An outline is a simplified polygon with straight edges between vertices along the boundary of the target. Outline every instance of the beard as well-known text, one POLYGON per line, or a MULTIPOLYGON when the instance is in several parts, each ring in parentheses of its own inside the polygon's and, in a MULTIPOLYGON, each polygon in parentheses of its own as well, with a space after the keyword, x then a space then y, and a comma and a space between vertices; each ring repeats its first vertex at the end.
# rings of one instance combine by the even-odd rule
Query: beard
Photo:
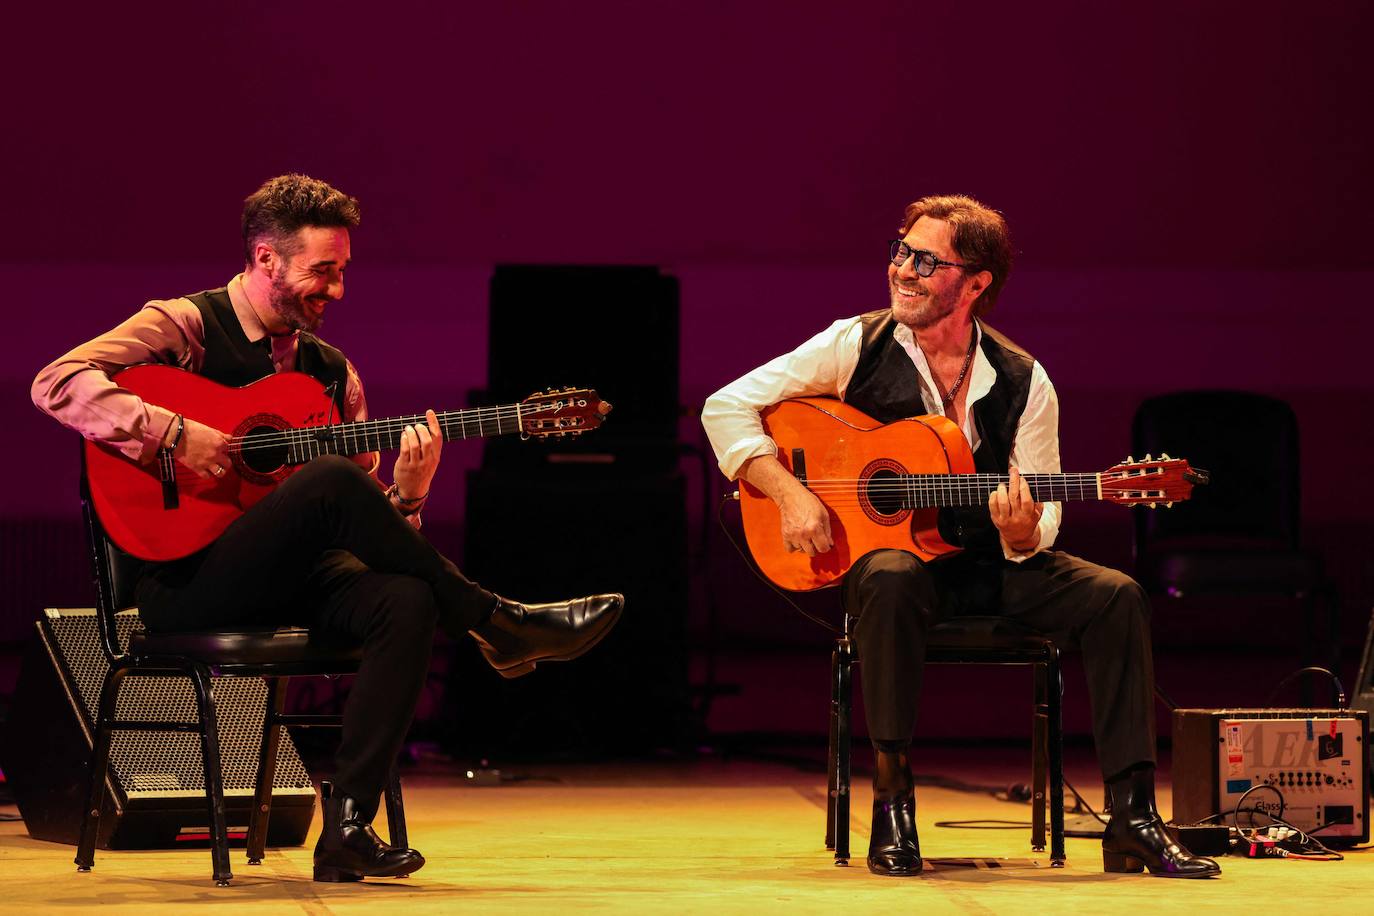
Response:
POLYGON ((954 312, 958 306, 959 295, 957 289, 949 289, 937 294, 932 294, 927 286, 903 287, 917 290, 920 294, 915 297, 905 297, 894 288, 899 284, 894 280, 890 280, 890 293, 893 316, 900 323, 917 330, 924 330, 936 324, 954 312))
POLYGON ((323 322, 323 316, 314 317, 307 311, 303 295, 291 289, 281 277, 275 277, 271 280, 269 306, 287 326, 295 330, 315 332, 323 322))

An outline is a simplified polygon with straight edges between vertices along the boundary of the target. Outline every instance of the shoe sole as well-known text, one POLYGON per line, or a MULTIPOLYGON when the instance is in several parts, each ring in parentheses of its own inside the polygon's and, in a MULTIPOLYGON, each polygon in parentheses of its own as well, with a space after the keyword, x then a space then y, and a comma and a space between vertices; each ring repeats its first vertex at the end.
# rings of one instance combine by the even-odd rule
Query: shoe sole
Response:
POLYGON ((553 656, 520 663, 504 668, 493 666, 499 675, 507 679, 512 679, 520 677, 533 671, 539 662, 557 662, 570 661, 580 657, 585 654, 601 642, 610 632, 618 621, 624 608, 623 602, 612 614, 608 614, 604 619, 608 621, 602 630, 598 633, 587 643, 572 653, 561 656, 553 656))
MULTIPOLYGON (((1122 853, 1113 852, 1103 849, 1104 873, 1117 874, 1139 874, 1147 871, 1144 860, 1122 853)), ((1154 877, 1192 879, 1216 877, 1222 873, 1219 868, 1214 871, 1206 871, 1194 873, 1177 873, 1148 871, 1148 874, 1154 877)))
POLYGON ((390 873, 385 871, 365 874, 356 871, 329 866, 315 866, 313 870, 313 881, 327 883, 340 883, 361 881, 364 877, 381 878, 404 878, 423 867, 425 863, 425 859, 421 858, 416 862, 408 863, 390 873))

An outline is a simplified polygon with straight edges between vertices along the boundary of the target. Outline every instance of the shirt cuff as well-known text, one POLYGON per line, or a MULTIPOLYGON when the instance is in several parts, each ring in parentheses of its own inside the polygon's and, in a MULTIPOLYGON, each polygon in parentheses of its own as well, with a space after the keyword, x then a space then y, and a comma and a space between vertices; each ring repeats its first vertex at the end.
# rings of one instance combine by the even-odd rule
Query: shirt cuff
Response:
POLYGON ((1012 562, 1021 563, 1048 548, 1052 542, 1053 532, 1047 530, 1050 524, 1043 513, 1037 523, 1038 541, 1034 549, 1027 551, 1018 551, 1011 548, 1006 539, 999 534, 999 540, 1004 553, 1005 559, 1012 562))
POLYGON ((147 416, 142 435, 142 451, 139 457, 142 463, 148 463, 153 461, 166 438, 175 420, 176 413, 160 406, 145 404, 147 416))
POLYGON ((777 446, 771 438, 760 435, 742 439, 733 444, 720 458, 719 467, 729 479, 735 480, 744 464, 752 458, 762 455, 777 455, 777 446))

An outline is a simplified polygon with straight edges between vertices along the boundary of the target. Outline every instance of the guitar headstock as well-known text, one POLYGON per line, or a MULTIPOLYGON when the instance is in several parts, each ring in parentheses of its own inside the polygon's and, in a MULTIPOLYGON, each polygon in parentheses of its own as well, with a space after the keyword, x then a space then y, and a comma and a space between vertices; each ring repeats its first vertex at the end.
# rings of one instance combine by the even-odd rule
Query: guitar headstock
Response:
POLYGON ((612 408, 611 404, 600 399, 595 390, 582 388, 566 388, 534 393, 519 404, 522 421, 522 431, 525 435, 554 438, 574 436, 598 427, 612 408))
POLYGON ((1149 455, 1138 461, 1131 457, 1101 473, 1102 499, 1124 505, 1144 505, 1153 508, 1162 503, 1168 508, 1175 502, 1189 499, 1195 485, 1207 484, 1210 480, 1209 472, 1191 468, 1186 460, 1171 458, 1165 453, 1157 459, 1149 455))

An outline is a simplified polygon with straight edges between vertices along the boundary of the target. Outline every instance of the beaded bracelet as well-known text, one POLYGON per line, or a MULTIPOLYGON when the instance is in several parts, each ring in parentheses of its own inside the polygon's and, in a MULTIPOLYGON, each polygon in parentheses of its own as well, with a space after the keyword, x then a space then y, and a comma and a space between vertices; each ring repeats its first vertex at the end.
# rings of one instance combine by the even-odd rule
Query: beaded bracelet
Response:
POLYGON ((418 497, 406 498, 400 496, 398 485, 393 483, 387 490, 387 496, 394 497, 398 505, 398 510, 404 516, 408 517, 417 513, 428 496, 428 492, 418 497))

